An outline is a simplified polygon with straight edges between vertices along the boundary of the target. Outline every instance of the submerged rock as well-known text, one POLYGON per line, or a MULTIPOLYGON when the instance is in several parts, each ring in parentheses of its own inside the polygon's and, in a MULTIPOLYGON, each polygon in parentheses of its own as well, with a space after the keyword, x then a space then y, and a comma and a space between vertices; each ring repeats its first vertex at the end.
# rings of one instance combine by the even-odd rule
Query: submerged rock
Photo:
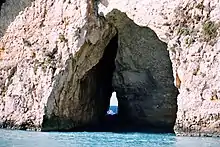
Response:
POLYGON ((115 42, 116 30, 106 22, 104 18, 96 15, 94 9, 94 4, 85 0, 68 1, 52 0, 35 0, 31 6, 22 11, 10 25, 0 41, 0 98, 0 125, 3 127, 25 129, 50 130, 70 130, 76 127, 98 122, 101 117, 105 115, 109 104, 108 100, 111 96, 112 91, 111 86, 112 73, 114 68, 114 58, 117 48, 117 38, 115 42))

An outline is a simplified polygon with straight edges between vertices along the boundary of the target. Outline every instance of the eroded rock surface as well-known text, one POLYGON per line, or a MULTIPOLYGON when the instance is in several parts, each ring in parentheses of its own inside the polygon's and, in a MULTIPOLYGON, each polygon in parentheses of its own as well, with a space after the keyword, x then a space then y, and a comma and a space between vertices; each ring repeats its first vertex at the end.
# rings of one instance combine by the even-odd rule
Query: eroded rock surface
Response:
POLYGON ((0 126, 3 127, 24 129, 59 130, 70 130, 88 124, 97 123, 106 112, 109 104, 109 100, 112 91, 111 86, 112 73, 114 68, 114 57, 116 53, 117 46, 117 42, 113 39, 116 34, 116 30, 101 17, 95 16, 94 6, 91 1, 83 0, 62 1, 58 0, 36 0, 31 6, 22 11, 10 25, 0 42, 0 126))
POLYGON ((122 117, 126 124, 134 127, 139 127, 144 129, 153 127, 168 131, 172 131, 176 118, 177 104, 176 100, 177 94, 177 90, 173 83, 172 68, 166 43, 160 41, 155 33, 149 27, 141 27, 137 25, 123 13, 117 10, 113 10, 106 16, 109 21, 115 25, 118 30, 118 43, 119 41, 118 51, 116 59, 116 69, 114 73, 113 82, 114 91, 116 91, 119 105, 119 117, 122 117))
POLYGON ((19 12, 24 10, 26 7, 31 6, 31 3, 35 0, 1 0, 0 5, 0 38, 2 37, 7 29, 11 22, 13 22, 16 17, 19 13, 19 12))
POLYGON ((177 135, 188 135, 199 136, 203 135, 214 136, 219 136, 220 132, 220 127, 219 123, 220 115, 220 87, 219 83, 220 79, 219 74, 219 47, 220 43, 219 38, 220 4, 219 0, 203 0, 199 1, 189 0, 144 0, 140 1, 136 0, 112 1, 101 0, 99 7, 99 12, 105 15, 113 9, 118 9, 127 14, 134 22, 140 26, 147 26, 156 32, 159 38, 167 43, 168 43, 168 48, 173 69, 174 83, 179 90, 179 94, 177 100, 178 107, 177 118, 174 130, 177 135))

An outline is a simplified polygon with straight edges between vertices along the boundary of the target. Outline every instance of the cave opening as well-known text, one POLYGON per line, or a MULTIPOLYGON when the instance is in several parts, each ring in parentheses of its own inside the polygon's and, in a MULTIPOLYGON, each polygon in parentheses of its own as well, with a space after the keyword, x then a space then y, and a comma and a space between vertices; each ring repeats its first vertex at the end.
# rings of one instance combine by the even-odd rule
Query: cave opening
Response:
MULTIPOLYGON (((111 18, 117 29, 117 35, 110 40, 105 48, 101 58, 96 65, 91 68, 80 80, 79 93, 79 108, 77 112, 73 111, 73 117, 68 121, 70 124, 67 129, 65 128, 67 123, 62 120, 64 122, 59 126, 63 131, 62 127, 69 131, 109 132, 140 132, 173 133, 173 127, 175 123, 177 108, 177 90, 173 83, 174 80, 171 63, 167 49, 167 44, 163 42, 159 39, 154 31, 147 27, 138 26, 123 13, 118 11, 113 11, 107 19, 111 18), (110 97, 112 96, 118 100, 118 113, 112 113, 108 111, 112 101, 115 101, 110 97), (76 113, 80 117, 74 117, 76 113)), ((94 50, 93 55, 98 54, 94 50)))

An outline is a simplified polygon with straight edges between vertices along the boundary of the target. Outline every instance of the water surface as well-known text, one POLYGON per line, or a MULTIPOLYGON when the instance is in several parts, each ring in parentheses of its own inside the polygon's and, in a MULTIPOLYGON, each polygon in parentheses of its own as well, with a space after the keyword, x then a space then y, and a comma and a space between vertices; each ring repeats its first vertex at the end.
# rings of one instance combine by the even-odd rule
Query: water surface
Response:
POLYGON ((213 138, 191 137, 177 137, 173 134, 155 134, 133 133, 123 133, 87 132, 67 132, 63 133, 59 132, 35 132, 11 130, 6 130, 0 129, 0 147, 103 147, 107 146, 112 147, 143 147, 141 146, 150 147, 220 147, 220 138, 213 138))

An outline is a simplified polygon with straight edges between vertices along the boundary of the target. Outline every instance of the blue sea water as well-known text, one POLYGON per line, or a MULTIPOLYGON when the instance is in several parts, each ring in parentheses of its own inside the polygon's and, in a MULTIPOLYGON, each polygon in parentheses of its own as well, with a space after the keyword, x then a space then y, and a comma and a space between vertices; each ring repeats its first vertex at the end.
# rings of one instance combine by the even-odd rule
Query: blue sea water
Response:
POLYGON ((112 114, 117 114, 118 113, 118 106, 109 106, 109 110, 108 111, 107 114, 111 114, 112 113, 112 114), (112 112, 110 113, 110 112, 112 112))
POLYGON ((70 132, 66 133, 56 132, 34 132, 24 131, 6 130, 0 129, 0 147, 220 147, 220 138, 213 138, 191 137, 177 137, 172 134, 155 134, 133 133, 115 133, 79 132, 70 133, 70 132))

